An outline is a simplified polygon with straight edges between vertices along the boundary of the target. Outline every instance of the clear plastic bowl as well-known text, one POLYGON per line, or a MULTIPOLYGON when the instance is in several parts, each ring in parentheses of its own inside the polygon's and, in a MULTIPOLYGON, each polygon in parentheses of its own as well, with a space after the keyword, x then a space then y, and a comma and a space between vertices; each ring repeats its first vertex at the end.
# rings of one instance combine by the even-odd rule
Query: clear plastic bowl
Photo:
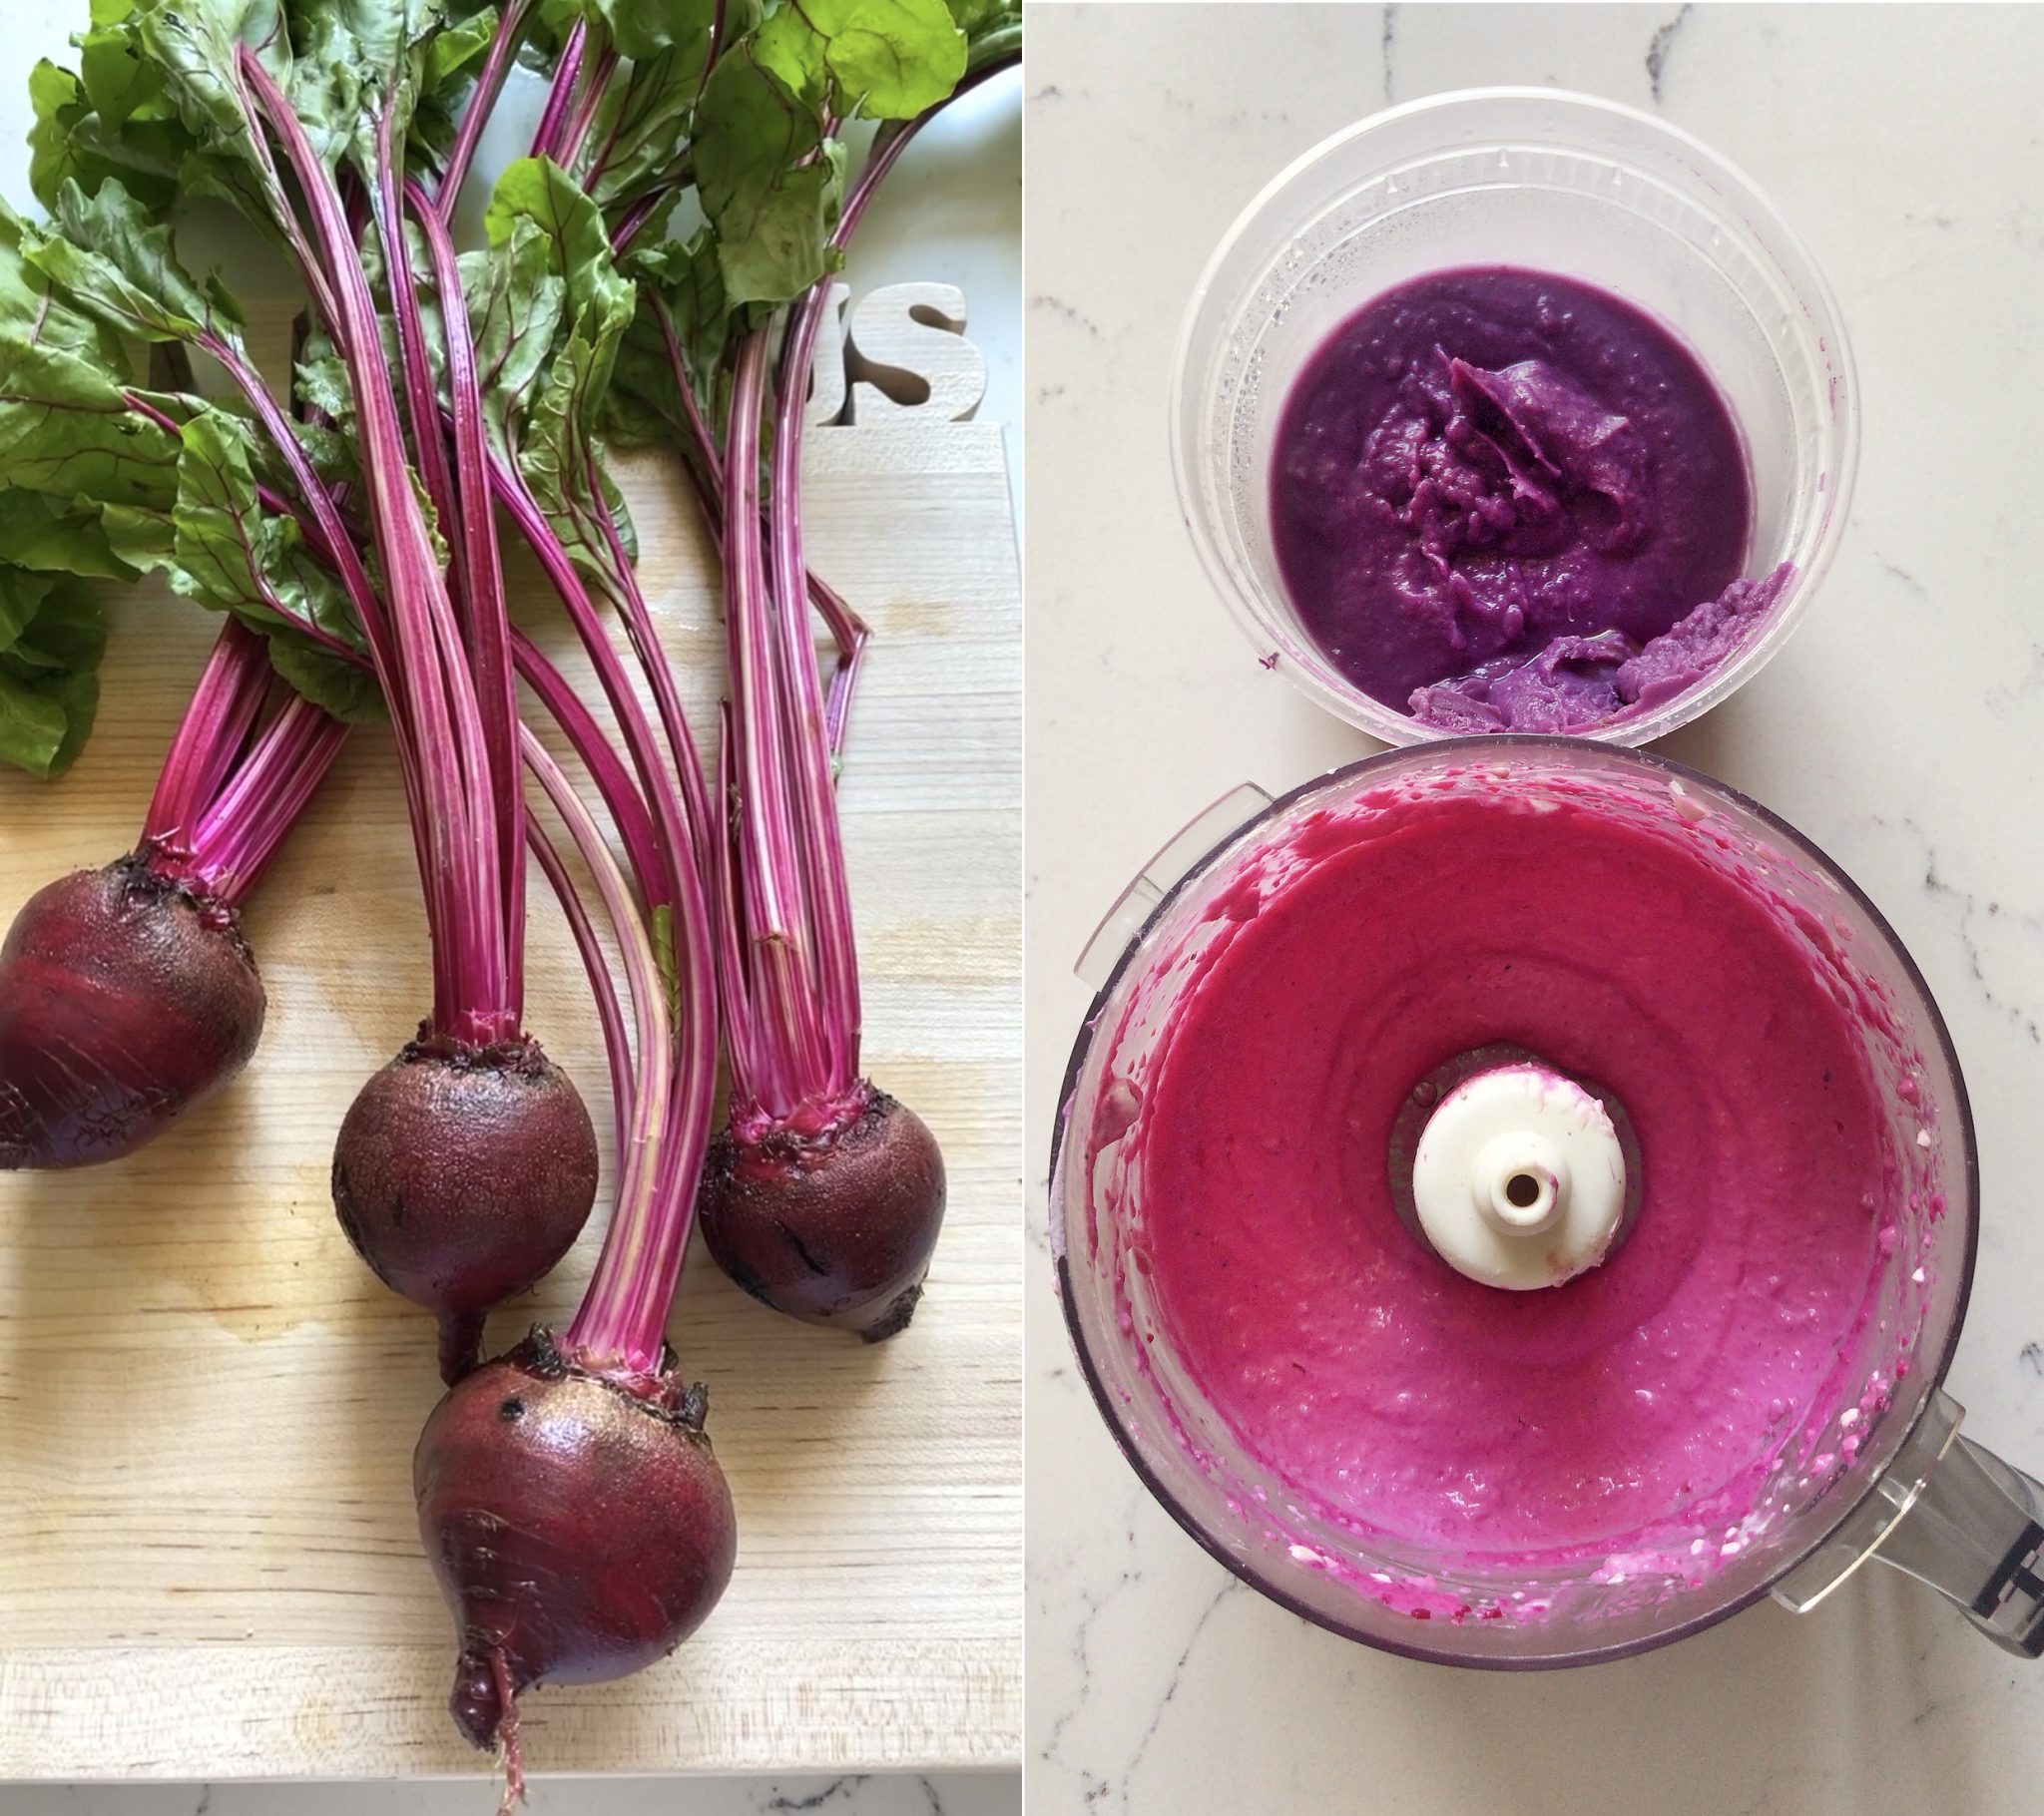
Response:
POLYGON ((1079 968, 1099 992, 1081 1027, 1061 1094, 1051 1162, 1051 1237, 1068 1327, 1099 1410, 1148 1489, 1194 1538, 1252 1587, 1309 1619, 1374 1646, 1438 1662, 1499 1667, 1558 1666, 1627 1654, 1695 1632, 1771 1590, 1797 1608, 1815 1605, 1872 1552, 1950 1594, 2002 1643, 2031 1657, 2044 1651, 2044 1584, 2023 1573, 2044 1538, 2044 1489, 1996 1459, 1952 1443, 1959 1410, 1939 1389, 1963 1316, 1979 1224, 1975 1143, 1963 1079, 1938 1010, 1910 957, 1870 903, 1811 843, 1749 799, 1667 759, 1573 738, 1503 734, 1378 753, 1273 801, 1259 790, 1238 790, 1159 853, 1108 915, 1079 968), (1845 967, 1870 1071, 1892 1120, 1883 1137, 1906 1198, 1871 1317, 1841 1356, 1840 1387, 1782 1449, 1762 1504, 1774 1510, 1719 1567, 1692 1581, 1687 1556, 1622 1561, 1465 1558, 1392 1537, 1310 1502, 1246 1447, 1181 1364, 1148 1270, 1130 1259, 1147 1221, 1171 1214, 1152 1189, 1145 1119, 1207 946, 1231 921, 1244 876, 1284 879, 1259 887, 1287 888, 1311 868, 1328 820, 1392 785, 1415 800, 1486 794, 1534 805, 1579 796, 1592 783, 1640 834, 1771 891, 1813 963, 1845 967), (1541 1618, 1419 1617, 1387 1585, 1414 1585, 1465 1610, 1531 1604, 1541 1618), (1878 1409, 1858 1391, 1877 1374, 1893 1388, 1878 1409))
POLYGON ((1758 578, 1787 560, 1794 574, 1767 624, 1736 655, 1675 699, 1585 732, 1602 740, 1635 746, 1674 730, 1729 695, 1786 642, 1827 569, 1845 523, 1858 451, 1857 381, 1831 291, 1793 231, 1748 178, 1691 136, 1631 108, 1558 90, 1498 88, 1444 94, 1378 114, 1324 142, 1271 182, 1225 235, 1192 294, 1176 352, 1171 401, 1174 463, 1183 511, 1202 559, 1260 657, 1324 706, 1388 743, 1411 744, 1441 735, 1364 692, 1330 664, 1298 621, 1277 566, 1270 525, 1269 476, 1275 432, 1297 371, 1341 321, 1388 287, 1432 271, 1472 264, 1515 264, 1591 281, 1647 310, 1685 339, 1727 396, 1746 439, 1754 488, 1755 533, 1745 572, 1758 578))

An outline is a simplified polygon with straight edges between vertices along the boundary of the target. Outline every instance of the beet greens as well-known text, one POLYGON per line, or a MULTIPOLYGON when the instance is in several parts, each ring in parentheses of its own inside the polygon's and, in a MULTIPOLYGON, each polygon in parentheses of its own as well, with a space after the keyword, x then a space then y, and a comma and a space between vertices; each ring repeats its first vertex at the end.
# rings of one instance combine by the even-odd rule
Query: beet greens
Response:
MULTIPOLYGON (((153 245, 149 289, 84 232, 48 235, 68 281, 131 333, 147 331, 212 355, 239 394, 236 409, 128 392, 128 414, 176 450, 176 494, 128 527, 134 547, 192 590, 333 663, 322 683, 347 688, 368 670, 388 703, 435 941, 435 1006, 426 1034, 475 1049, 516 1036, 517 881, 506 855, 529 843, 559 893, 590 968, 610 1059, 624 1161, 604 1251, 583 1310, 560 1338, 538 1333, 452 1393, 421 1438, 418 1485, 422 1536, 464 1622, 456 1718, 478 1744, 513 1740, 517 1692, 543 1676, 595 1677, 634 1669, 678 1643, 721 1593, 733 1552, 731 1507, 703 1432, 703 1397, 677 1377, 662 1334, 688 1238, 713 1103, 718 1036, 709 915, 696 855, 709 814, 704 781, 673 685, 656 687, 657 732, 608 637, 601 598, 645 653, 659 650, 633 568, 631 524, 604 470, 593 419, 635 302, 596 205, 544 159, 518 165, 498 183, 486 250, 457 255, 447 225, 456 197, 444 174, 403 142, 401 97, 435 52, 431 33, 388 35, 383 76, 364 42, 343 59, 357 112, 350 130, 300 78, 290 33, 241 38, 213 14, 138 16, 130 46, 202 125, 231 108, 246 130, 187 155, 223 165, 215 189, 248 208, 299 266, 314 324, 301 349, 297 386, 310 423, 293 422, 262 392, 216 290, 190 282, 165 239, 153 245), (538 646, 511 631, 502 603, 498 510, 553 580, 619 722, 623 760, 538 646), (510 790, 523 760, 566 822, 625 953, 630 1032, 572 875, 510 790), (628 883, 573 789, 515 718, 514 666, 584 764, 628 858, 628 883), (490 1571, 540 1568, 560 1595, 491 1625, 490 1571), (586 1523, 633 1457, 637 1522, 586 1523), (545 1414, 515 1431, 493 1395, 508 1370, 545 1414), (483 1452, 464 1451, 468 1407, 482 1407, 483 1452)), ((499 1227, 460 1250, 451 1222, 431 1232, 473 1280, 516 1250, 499 1227)), ((65 226, 83 226, 91 203, 129 221, 134 201, 110 176, 90 198, 71 181, 56 202, 65 226)), ((375 1080, 363 1097, 406 1145, 434 1148, 416 1106, 377 1104, 375 1080)), ((362 1160, 343 1130, 338 1197, 358 1239, 362 1160)), ((451 1376, 468 1366, 473 1330, 451 1318, 442 1360, 451 1376)), ((421 1181, 372 1179, 417 1225, 421 1181)), ((471 1092, 458 1114, 501 1140, 501 1117, 471 1092)), ((502 37, 476 45, 486 73, 506 62, 502 37)), ((468 1065, 458 1083, 503 1078, 512 1068, 468 1065)))
MULTIPOLYGON (((276 5, 267 0, 146 5, 90 35, 81 52, 123 57, 131 88, 148 88, 184 138, 177 166, 190 187, 230 199, 297 268, 319 349, 302 389, 323 421, 346 432, 308 445, 255 374, 217 282, 198 286, 177 263, 166 228, 142 227, 120 181, 107 176, 92 196, 67 176, 52 204, 65 232, 43 245, 51 275, 120 328, 210 354, 240 395, 249 423, 178 422, 186 452, 207 447, 244 505, 259 463, 275 467, 290 516, 232 525, 229 561, 262 608, 364 652, 387 708, 414 836, 433 957, 433 1001, 415 1039, 363 1088, 338 1134, 333 1170, 335 1205, 349 1238, 383 1280, 439 1315, 443 1372, 451 1379, 474 1360, 485 1310, 544 1274, 575 1239, 593 1202, 598 1167, 594 1133, 578 1094, 523 1027, 523 812, 508 627, 478 422, 459 411, 449 452, 412 272, 403 194, 409 175, 434 163, 431 103, 476 62, 495 80, 495 16, 484 30, 427 0, 382 6, 276 5), (394 313, 398 358, 390 360, 383 330, 394 313), (277 580, 279 554, 294 567, 289 590, 277 580), (266 534, 294 541, 290 550, 260 547, 266 534)), ((152 139, 127 162, 139 168, 159 149, 152 139)), ((132 115, 114 147, 137 147, 132 115)), ((450 367, 466 345, 444 336, 450 367)), ((74 137, 104 149, 105 130, 74 137)))
POLYGON ((655 249, 638 260, 659 355, 632 368, 640 386, 618 413, 628 431, 650 414, 680 428, 702 499, 721 515, 731 688, 719 781, 734 805, 730 842, 712 856, 724 936, 718 950, 733 1085, 730 1121, 709 1151, 701 1204, 709 1250, 743 1288, 784 1313, 882 1340, 910 1322, 946 1207, 944 1164, 932 1134, 916 1115, 862 1077, 857 961, 833 781, 864 628, 845 624, 805 568, 799 498, 801 437, 830 279, 870 200, 921 122, 957 93, 1012 63, 1020 48, 1014 13, 989 5, 954 14, 936 5, 899 12, 919 31, 914 55, 894 54, 879 68, 857 7, 786 7, 771 12, 718 64, 706 84, 691 150, 708 227, 692 243, 655 249), (882 121, 857 179, 843 192, 842 123, 857 113, 882 121), (810 604, 821 606, 840 655, 828 696, 819 681, 809 627, 810 604), (716 415, 725 423, 721 448, 705 426, 716 415))
POLYGON ((354 718, 387 715, 410 820, 433 955, 433 1000, 415 1041, 363 1088, 335 1144, 335 1203, 350 1239, 384 1280, 439 1314, 447 1392, 419 1439, 414 1480, 422 1540, 460 1629, 452 1713, 476 1745, 501 1745, 516 1794, 518 1697, 537 1682, 617 1677, 664 1656, 711 1611, 733 1569, 735 1515, 692 1388, 664 1336, 695 1219, 731 1276, 780 1310, 882 1337, 908 1323, 944 1212, 943 1163, 928 1130, 860 1072, 860 989, 834 786, 866 627, 806 565, 798 490, 803 419, 831 278, 868 202, 922 119, 1018 54, 1018 9, 984 0, 100 0, 75 74, 37 70, 34 180, 50 222, 0 227, 0 443, 55 534, 231 616, 142 841, 168 889, 233 909, 354 718), (596 1189, 595 1138, 579 1097, 524 1029, 525 854, 556 894, 589 976, 610 1072, 620 1160, 602 1253, 575 1318, 477 1366, 483 1313, 549 1268, 579 1231, 596 1189), (707 775, 646 596, 609 446, 654 437, 678 447, 724 567, 730 682, 716 775, 707 775), (165 216, 181 195, 230 203, 295 269, 305 301, 288 407, 268 393, 225 284, 182 265, 165 216), (522 59, 550 82, 531 150, 492 185, 482 247, 458 249, 453 219, 486 122, 522 59), (507 536, 536 560, 603 697, 584 699, 506 609, 507 536), (218 385, 146 383, 134 345, 207 361, 218 385), (728 1128, 712 1135, 721 1030, 733 1081, 728 1128), (843 135, 855 119, 880 123, 855 180, 843 135))

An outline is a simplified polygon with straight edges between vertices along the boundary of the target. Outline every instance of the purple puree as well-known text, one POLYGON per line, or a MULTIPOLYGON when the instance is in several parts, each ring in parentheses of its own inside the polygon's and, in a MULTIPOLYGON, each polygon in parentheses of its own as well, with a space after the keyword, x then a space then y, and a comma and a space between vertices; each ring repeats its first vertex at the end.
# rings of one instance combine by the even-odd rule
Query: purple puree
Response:
POLYGON ((1298 377, 1278 426, 1271 497, 1278 568, 1305 628, 1340 673, 1376 698, 1442 730, 1580 730, 1675 697, 1730 656, 1765 619, 1790 572, 1787 564, 1761 581, 1741 578, 1752 529, 1751 485, 1739 429, 1710 376, 1672 333, 1634 306, 1588 284, 1520 268, 1446 270, 1399 285, 1364 306, 1317 350, 1298 377))

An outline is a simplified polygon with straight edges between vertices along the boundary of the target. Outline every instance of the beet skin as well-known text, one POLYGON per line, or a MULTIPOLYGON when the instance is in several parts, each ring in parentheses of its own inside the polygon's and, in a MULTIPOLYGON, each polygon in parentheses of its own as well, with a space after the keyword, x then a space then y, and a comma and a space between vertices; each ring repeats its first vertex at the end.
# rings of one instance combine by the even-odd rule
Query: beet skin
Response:
POLYGON ((458 1627, 459 1652, 450 1709, 464 1736, 483 1749, 514 1735, 517 1695, 537 1684, 607 1681, 644 1669, 673 1651, 707 1616, 729 1584, 737 1548, 732 1498, 704 1430, 705 1396, 669 1372, 654 1380, 622 1380, 592 1372, 560 1351, 547 1331, 535 1330, 525 1343, 471 1373, 442 1399, 423 1429, 413 1463, 421 1540, 458 1627))
POLYGON ((947 1204, 945 1169, 934 1137, 918 1116, 891 1098, 864 1085, 861 1108, 835 1131, 815 1139, 780 1132, 751 1144, 727 1130, 711 1144, 699 1198, 702 1228, 710 1253, 739 1286, 773 1308, 804 1321, 852 1330, 874 1342, 905 1329, 914 1311, 947 1204))
POLYGON ((264 991, 234 912, 161 877, 138 855, 97 870, 74 873, 43 888, 22 907, 0 951, 0 1169, 73 1167, 118 1158, 136 1150, 233 1078, 252 1057, 264 1022, 264 991))
POLYGON ((337 1216, 352 1246, 387 1286, 440 1316, 442 1376, 451 1383, 474 1364, 486 1310, 529 1288, 555 1265, 577 1238, 595 1201, 599 1162, 595 1134, 586 1107, 567 1075, 545 1058, 536 1042, 525 1040, 482 1049, 416 1042, 368 1080, 349 1109, 336 1141, 331 1182, 337 1216))

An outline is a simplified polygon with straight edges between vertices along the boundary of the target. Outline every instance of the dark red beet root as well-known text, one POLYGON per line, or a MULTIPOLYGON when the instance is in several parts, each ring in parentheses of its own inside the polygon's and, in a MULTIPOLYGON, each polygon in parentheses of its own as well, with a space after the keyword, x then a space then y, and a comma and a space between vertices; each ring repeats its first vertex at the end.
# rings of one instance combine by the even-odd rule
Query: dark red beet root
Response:
POLYGON ((441 1317, 441 1374, 450 1384, 474 1365, 486 1310, 528 1288, 548 1272, 572 1245, 591 1212, 598 1181, 598 1148, 588 1112, 571 1081, 530 1040, 482 1049, 412 1045, 365 1083, 344 1120, 335 1148, 331 1188, 339 1220, 352 1246, 386 1285, 441 1317))
POLYGON ((474 1371, 443 1398, 423 1429, 413 1464, 421 1539, 459 1629, 459 1653, 450 1708, 461 1731, 479 1748, 493 1747, 515 1720, 515 1697, 534 1684, 609 1681, 647 1667, 673 1651, 709 1614, 730 1581, 736 1554, 735 1513, 728 1488, 704 1430, 705 1395, 672 1375, 629 1383, 591 1373, 560 1352, 547 1332, 539 1330, 506 1355, 474 1371))
POLYGON ((928 1128, 909 1109, 867 1085, 862 1111, 832 1135, 814 1140, 779 1132, 751 1144, 727 1130, 710 1145, 699 1201, 702 1229, 711 1255, 742 1289, 775 1309, 808 1322, 848 1329, 873 1342, 894 1335, 910 1322, 940 1230, 947 1197, 942 1156, 928 1128))
POLYGON ((43 888, 22 907, 0 951, 0 1169, 73 1167, 118 1158, 139 1149, 243 1069, 257 1044, 266 1006, 260 977, 232 910, 191 894, 133 855, 97 871, 76 872, 43 888))

